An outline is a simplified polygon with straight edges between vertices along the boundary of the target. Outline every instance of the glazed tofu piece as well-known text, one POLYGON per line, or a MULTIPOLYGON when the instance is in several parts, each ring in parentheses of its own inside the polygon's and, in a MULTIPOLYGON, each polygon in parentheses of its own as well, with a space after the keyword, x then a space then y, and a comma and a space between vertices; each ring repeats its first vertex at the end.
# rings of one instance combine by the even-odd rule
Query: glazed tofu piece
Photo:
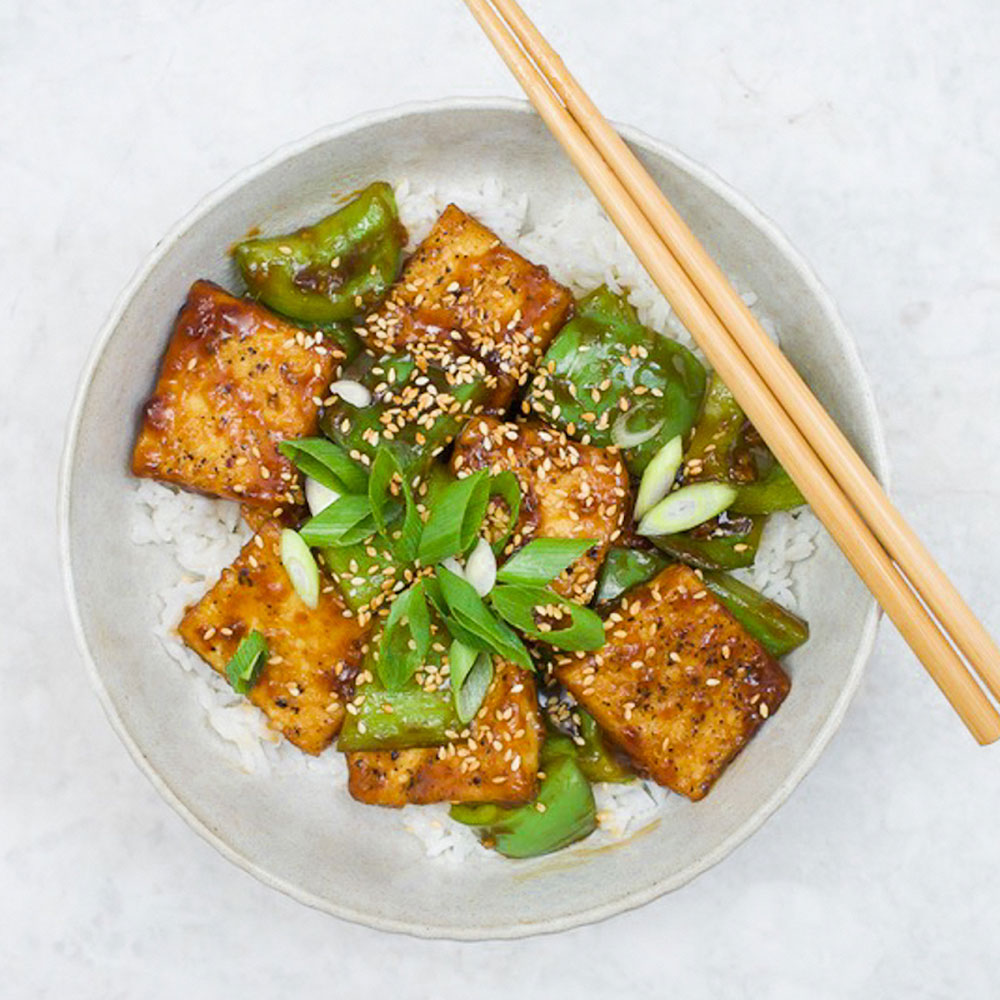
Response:
POLYGON ((573 301, 571 292, 551 278, 545 267, 534 265, 502 243, 489 229, 454 205, 449 205, 404 267, 403 273, 386 300, 358 331, 376 353, 407 349, 414 350, 431 343, 446 344, 456 357, 469 356, 481 359, 497 380, 489 406, 498 413, 508 405, 518 384, 524 384, 549 342, 568 317, 573 301))
POLYGON ((270 657, 247 697, 269 717, 271 725, 305 753, 318 754, 330 744, 342 725, 346 703, 354 695, 354 681, 360 669, 368 633, 346 610, 335 587, 321 593, 317 609, 311 610, 295 592, 279 557, 281 526, 272 520, 263 526, 205 596, 187 610, 178 629, 183 641, 221 674, 243 638, 255 629, 266 637, 270 657))
POLYGON ((594 653, 560 655, 555 675, 642 771, 659 783, 696 801, 704 797, 721 773, 783 701, 791 683, 777 661, 727 612, 690 568, 675 563, 645 585, 630 590, 605 618, 606 646, 594 653))
POLYGON ((521 511, 511 546, 512 551, 535 537, 572 538, 594 538, 596 543, 552 583, 556 591, 580 603, 588 603, 596 590, 598 573, 610 545, 620 536, 629 507, 629 478, 624 464, 614 451, 575 443, 553 427, 538 422, 508 423, 486 416, 471 419, 456 440, 451 469, 458 475, 488 467, 492 475, 504 470, 514 471, 522 491, 521 511))
POLYGON ((297 505, 286 504, 273 510, 264 507, 243 503, 240 507, 241 517, 252 532, 257 533, 270 521, 275 520, 283 527, 295 528, 308 516, 308 509, 303 505, 297 505))
POLYGON ((363 803, 387 806, 441 802, 484 802, 515 804, 530 801, 537 793, 539 754, 543 733, 533 676, 515 665, 495 659, 495 677, 478 714, 450 745, 434 748, 354 752, 348 754, 350 795, 363 803))
POLYGON ((237 298, 208 281, 194 283, 178 316, 153 395, 146 404, 132 459, 133 474, 176 484, 204 493, 235 500, 270 511, 303 501, 299 478, 294 466, 277 451, 277 445, 286 439, 316 434, 320 404, 343 353, 339 347, 325 345, 251 300, 237 298))

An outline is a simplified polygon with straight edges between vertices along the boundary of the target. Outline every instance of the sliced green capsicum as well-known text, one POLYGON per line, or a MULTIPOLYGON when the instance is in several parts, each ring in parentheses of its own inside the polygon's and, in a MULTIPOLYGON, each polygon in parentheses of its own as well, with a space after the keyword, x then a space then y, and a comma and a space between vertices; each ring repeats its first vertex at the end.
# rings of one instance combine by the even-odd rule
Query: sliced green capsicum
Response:
POLYGON ((343 322, 337 322, 318 325, 314 328, 322 333, 325 342, 334 344, 340 348, 344 355, 341 365, 350 364, 360 353, 363 347, 362 341, 349 323, 343 322))
POLYGON ((413 683, 399 690, 389 691, 375 685, 368 685, 362 689, 365 697, 356 714, 347 714, 338 739, 337 748, 343 752, 386 750, 439 746, 448 743, 463 727, 457 716, 450 690, 428 692, 413 683))
POLYGON ((685 481, 714 481, 730 483, 736 487, 738 495, 730 507, 731 513, 761 516, 798 507, 805 503, 805 499, 781 465, 774 458, 745 416, 735 399, 715 372, 710 375, 699 419, 684 457, 683 474, 685 481))
POLYGON ((758 515, 767 515, 778 511, 794 509, 806 503, 806 499, 781 465, 775 462, 760 480, 737 487, 737 495, 730 507, 730 511, 735 514, 758 515))
POLYGON ((515 808, 487 804, 479 805, 463 804, 452 806, 450 813, 452 818, 464 824, 479 827, 484 843, 509 858, 531 858, 556 851, 588 836, 596 827, 596 807, 591 787, 580 768, 570 756, 557 756, 546 759, 543 747, 543 764, 545 775, 535 801, 515 808))
POLYGON ((686 481, 715 481, 735 484, 753 481, 757 475, 750 450, 741 446, 746 420, 743 411, 717 373, 712 372, 709 377, 700 413, 684 457, 683 472, 686 481))
POLYGON ((643 550, 615 546, 610 549, 602 566, 594 599, 595 604, 602 604, 613 601, 630 589, 653 578, 675 560, 655 550, 643 550))
POLYGON ((548 733, 545 745, 547 756, 552 759, 559 757, 569 757, 575 761, 586 778, 592 782, 627 783, 635 778, 635 772, 625 764, 606 741, 598 725, 591 715, 579 706, 573 706, 569 720, 561 720, 558 727, 548 733), (573 735, 564 731, 568 727, 573 735))
POLYGON ((706 373, 698 359, 682 345, 643 326, 626 298, 602 286, 578 301, 575 314, 550 344, 527 399, 536 412, 577 440, 587 435, 593 445, 620 445, 630 471, 639 475, 666 440, 687 433, 695 422, 705 387, 706 373))
POLYGON ((302 322, 323 324, 360 315, 378 304, 398 275, 407 235, 399 220, 392 187, 383 181, 369 185, 344 207, 314 224, 285 235, 244 240, 235 246, 233 253, 250 294, 276 311, 302 322))
POLYGON ((685 532, 650 537, 650 541, 658 548, 679 560, 701 569, 731 569, 747 567, 753 564, 758 550, 765 521, 764 517, 741 515, 733 517, 722 515, 685 532))
POLYGON ((458 716, 446 669, 446 663, 452 643, 451 637, 436 613, 431 613, 431 642, 414 677, 399 689, 389 690, 379 680, 375 655, 379 639, 372 640, 362 665, 361 676, 374 678, 357 690, 363 698, 352 703, 356 711, 347 713, 338 740, 338 749, 342 751, 395 750, 417 747, 432 747, 446 744, 465 728, 458 716))
POLYGON ((809 627, 806 621, 741 581, 725 573, 717 571, 705 571, 703 576, 706 587, 715 594, 737 620, 775 657, 783 657, 805 643, 809 637, 809 627))

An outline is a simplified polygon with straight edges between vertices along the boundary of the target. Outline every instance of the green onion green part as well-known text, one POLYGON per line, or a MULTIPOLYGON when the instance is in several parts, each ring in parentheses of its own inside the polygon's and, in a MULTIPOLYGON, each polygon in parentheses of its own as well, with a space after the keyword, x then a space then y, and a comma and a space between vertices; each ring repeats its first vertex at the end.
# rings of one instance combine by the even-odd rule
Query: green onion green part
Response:
POLYGON ((267 643, 261 632, 253 630, 242 639, 232 657, 226 665, 225 672, 228 680, 235 692, 245 695, 252 689, 269 654, 267 643))
POLYGON ((508 521, 505 531, 493 544, 492 548, 495 555, 499 556, 503 551, 513 533, 519 517, 521 504, 521 494, 520 485, 514 473, 509 470, 504 470, 490 478, 490 497, 500 497, 505 503, 508 509, 508 521))
POLYGON ((456 712, 460 721, 464 725, 473 719, 481 707, 493 677, 493 669, 492 656, 488 653, 475 650, 454 639, 449 652, 449 675, 456 712))
POLYGON ((515 632, 505 623, 497 619, 470 584, 445 568, 438 565, 435 580, 436 586, 429 586, 427 590, 452 636, 471 648, 485 652, 493 652, 527 669, 533 669, 533 664, 526 648, 515 632))
POLYGON ((363 467, 353 461, 344 450, 325 438, 315 437, 282 441, 278 447, 280 452, 294 464, 301 472, 340 494, 362 494, 366 492, 368 476, 363 467))
POLYGON ((546 587, 500 584, 493 589, 490 596, 492 606, 501 617, 531 638, 565 650, 595 650, 601 648, 605 641, 604 624, 600 616, 590 609, 569 600, 546 587), (568 612, 569 625, 562 625, 568 612), (543 619, 540 623, 536 615, 543 619))
POLYGON ((304 524, 300 530, 303 540, 311 547, 333 546, 338 547, 349 545, 368 537, 375 532, 375 523, 372 513, 370 499, 365 495, 344 495, 304 524))
POLYGON ((497 580, 503 583, 510 583, 543 586, 549 583, 596 543, 595 539, 538 538, 530 542, 508 559, 497 573, 497 580))
POLYGON ((388 690, 399 690, 409 681, 423 662, 431 643, 430 616, 425 597, 423 583, 418 582, 405 591, 393 602, 380 639, 377 672, 382 683, 388 690))
POLYGON ((490 493, 489 473, 485 470, 479 470, 471 475, 455 481, 446 488, 437 499, 424 526, 417 556, 423 565, 432 565, 450 556, 465 553, 474 544, 485 515, 490 493))

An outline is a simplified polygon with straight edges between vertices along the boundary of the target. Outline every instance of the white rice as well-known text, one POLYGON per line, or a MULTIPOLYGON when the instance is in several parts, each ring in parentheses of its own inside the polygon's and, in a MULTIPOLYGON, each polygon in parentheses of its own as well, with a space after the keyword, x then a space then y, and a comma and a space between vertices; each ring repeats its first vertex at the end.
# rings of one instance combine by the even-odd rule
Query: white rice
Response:
MULTIPOLYGON (((316 758, 303 754, 268 727, 265 715, 232 690, 225 680, 184 645, 175 631, 185 608, 203 595, 250 537, 236 503, 211 499, 144 480, 137 482, 131 536, 134 543, 160 545, 174 556, 182 572, 179 581, 161 591, 162 611, 154 631, 171 657, 190 675, 193 695, 205 709, 207 725, 232 748, 235 763, 250 774, 300 770, 325 772, 334 784, 347 788, 345 756, 331 750, 316 758)), ((414 245, 423 238, 447 203, 454 202, 495 231, 499 237, 530 259, 547 266, 555 278, 580 295, 603 283, 618 291, 625 289, 642 322, 671 336, 699 353, 691 338, 596 202, 588 196, 555 212, 534 211, 525 195, 505 191, 497 179, 488 179, 473 187, 413 190, 406 180, 395 188, 401 217, 414 245)), ((773 515, 769 518, 754 567, 738 574, 769 597, 795 609, 794 569, 814 552, 819 523, 809 511, 773 515)), ((627 785, 596 785, 599 829, 586 843, 595 846, 630 836, 655 819, 669 793, 650 781, 637 781, 627 785)), ((398 813, 404 829, 421 840, 427 856, 457 862, 482 851, 474 831, 448 819, 448 806, 408 806, 398 813)), ((752 291, 740 289, 745 301, 756 312, 757 299, 752 291)), ((777 331, 767 318, 757 314, 768 333, 777 340, 777 331)))

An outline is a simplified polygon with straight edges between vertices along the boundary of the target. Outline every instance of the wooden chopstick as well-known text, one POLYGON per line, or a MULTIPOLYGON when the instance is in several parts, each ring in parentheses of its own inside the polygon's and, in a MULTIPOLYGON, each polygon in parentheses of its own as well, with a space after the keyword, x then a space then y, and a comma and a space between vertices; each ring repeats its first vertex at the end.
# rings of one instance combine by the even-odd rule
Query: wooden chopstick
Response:
POLYGON ((517 39, 487 0, 464 0, 525 91, 535 107, 653 279, 764 438, 805 495, 811 506, 979 743, 988 743, 1000 738, 1000 716, 816 453, 668 248, 632 196, 522 48, 517 39))
POLYGON ((688 276, 767 383, 882 544, 995 697, 1000 699, 1000 649, 937 563, 888 498, 885 491, 782 352, 767 335, 735 289, 618 133, 614 130, 515 0, 493 0, 494 5, 562 101, 626 188, 688 276))

